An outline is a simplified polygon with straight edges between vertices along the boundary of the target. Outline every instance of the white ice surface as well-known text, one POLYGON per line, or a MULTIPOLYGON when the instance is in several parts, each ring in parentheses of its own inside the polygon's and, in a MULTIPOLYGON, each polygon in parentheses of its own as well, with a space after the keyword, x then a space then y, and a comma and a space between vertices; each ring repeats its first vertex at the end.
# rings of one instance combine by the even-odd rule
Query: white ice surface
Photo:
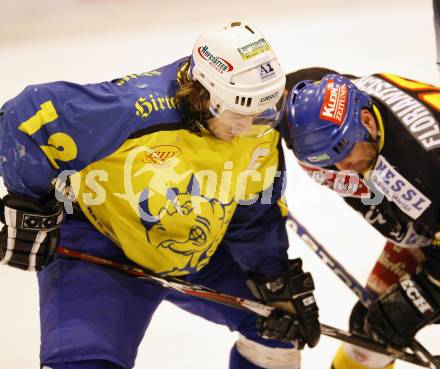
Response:
MULTIPOLYGON (((385 71, 436 84, 440 81, 435 64, 435 46, 430 0, 355 1, 291 0, 253 1, 249 0, 212 2, 193 1, 177 2, 165 0, 152 4, 145 1, 69 1, 3 0, 0 6, 0 103, 14 96, 28 84, 57 80, 69 80, 79 82, 96 82, 156 68, 189 53, 193 43, 200 31, 237 18, 247 19, 258 26, 266 35, 287 71, 313 66, 325 66, 344 72, 361 75, 385 71)), ((361 281, 365 280, 384 242, 382 237, 349 208, 334 194, 313 184, 298 168, 289 152, 285 157, 290 171, 287 195, 290 208, 331 252, 361 281)), ((135 369, 148 368, 175 369, 227 368, 229 350, 236 337, 225 328, 207 322, 164 303, 157 311, 139 351, 135 369)), ((35 275, 0 267, 0 367, 18 369, 37 368, 39 343, 38 294, 35 275)), ((347 317, 356 298, 296 237, 292 237, 291 257, 301 256, 307 269, 313 272, 317 287, 317 296, 323 322, 343 328, 347 328, 347 317)), ((303 369, 328 368, 338 343, 323 336, 318 347, 303 353, 303 369)), ((438 327, 424 330, 420 335, 420 340, 435 352, 440 353, 439 344, 434 340, 438 327)), ((397 368, 413 368, 409 364, 398 362, 397 368)))

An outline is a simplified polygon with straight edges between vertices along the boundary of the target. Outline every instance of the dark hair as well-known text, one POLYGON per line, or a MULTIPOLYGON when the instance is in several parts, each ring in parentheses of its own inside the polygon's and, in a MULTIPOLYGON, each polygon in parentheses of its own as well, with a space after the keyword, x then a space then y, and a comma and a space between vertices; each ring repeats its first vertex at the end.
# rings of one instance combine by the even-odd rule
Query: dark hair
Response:
POLYGON ((203 125, 211 116, 209 109, 209 91, 198 81, 192 80, 189 75, 189 71, 191 64, 191 56, 180 64, 177 73, 177 80, 179 87, 176 92, 175 97, 177 103, 179 107, 179 110, 183 117, 184 122, 192 132, 198 132, 200 131, 196 123, 197 122, 203 125))

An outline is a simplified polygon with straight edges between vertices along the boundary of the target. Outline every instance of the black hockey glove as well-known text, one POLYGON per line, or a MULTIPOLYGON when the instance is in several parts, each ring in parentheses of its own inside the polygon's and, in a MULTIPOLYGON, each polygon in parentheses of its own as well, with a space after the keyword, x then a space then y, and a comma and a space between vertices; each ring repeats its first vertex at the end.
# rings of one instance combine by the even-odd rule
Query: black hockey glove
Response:
POLYGON ((303 273, 301 259, 289 260, 287 270, 275 277, 269 278, 258 275, 249 275, 247 282, 250 289, 256 298, 264 302, 276 307, 269 317, 257 317, 257 326, 261 335, 266 338, 289 342, 297 340, 298 348, 302 349, 306 342, 309 347, 314 347, 318 343, 320 335, 320 327, 318 309, 313 295, 314 285, 312 277, 310 273, 303 273))
POLYGON ((40 270, 46 266, 49 262, 59 241, 59 228, 63 217, 62 210, 62 203, 54 201, 44 205, 32 199, 23 196, 8 194, 0 201, 0 219, 4 224, 0 234, 0 263, 12 266, 23 270, 36 271, 40 270))
POLYGON ((368 312, 367 308, 363 305, 361 301, 357 301, 357 302, 352 309, 349 321, 349 331, 353 334, 359 335, 362 336, 367 336, 364 329, 365 322, 366 316, 368 312))
POLYGON ((397 347, 407 347, 418 331, 425 326, 435 321, 440 315, 440 282, 427 275, 425 270, 414 275, 402 278, 398 283, 392 286, 374 303, 369 307, 364 326, 365 332, 374 339, 385 344, 397 347))

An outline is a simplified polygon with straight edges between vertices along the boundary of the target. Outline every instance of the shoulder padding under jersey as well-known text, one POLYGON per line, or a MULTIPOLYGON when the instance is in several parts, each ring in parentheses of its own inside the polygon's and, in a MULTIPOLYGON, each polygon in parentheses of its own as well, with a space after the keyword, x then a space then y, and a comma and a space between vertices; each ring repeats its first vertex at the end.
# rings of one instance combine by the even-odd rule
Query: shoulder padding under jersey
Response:
MULTIPOLYGON (((170 122, 177 126, 182 122, 173 97, 177 88, 176 75, 183 59, 155 71, 129 76, 109 82, 82 85, 68 82, 57 82, 28 86, 16 97, 5 103, 1 109, 0 144, 0 155, 2 159, 0 171, 11 191, 26 192, 24 181, 19 181, 17 175, 30 176, 26 173, 39 173, 39 177, 53 177, 54 173, 63 170, 81 170, 89 164, 109 155, 133 134, 148 128, 155 130, 167 129, 170 122)), ((43 191, 47 190, 48 179, 35 185, 43 191)), ((31 179, 31 184, 37 180, 31 179)))

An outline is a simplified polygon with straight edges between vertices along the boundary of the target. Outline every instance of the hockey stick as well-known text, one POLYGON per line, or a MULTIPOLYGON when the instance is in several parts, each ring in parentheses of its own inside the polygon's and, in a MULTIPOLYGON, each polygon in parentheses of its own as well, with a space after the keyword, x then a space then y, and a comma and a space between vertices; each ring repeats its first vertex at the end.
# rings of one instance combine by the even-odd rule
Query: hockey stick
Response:
MULTIPOLYGON (((218 303, 235 308, 250 311, 262 316, 269 316, 274 307, 250 300, 221 293, 207 287, 190 283, 174 277, 163 277, 152 273, 138 266, 129 265, 120 263, 107 259, 63 247, 59 247, 55 250, 58 255, 108 267, 143 280, 149 281, 180 292, 192 296, 218 303)), ((354 335, 350 333, 327 325, 321 324, 321 333, 345 342, 387 355, 391 355, 398 358, 418 365, 427 366, 414 355, 402 352, 395 352, 385 346, 360 336, 354 335)))
POLYGON ((62 247, 57 247, 56 253, 63 256, 91 263, 108 267, 138 278, 155 283, 182 293, 188 295, 201 298, 235 308, 251 311, 262 316, 269 316, 274 307, 262 304, 255 301, 245 299, 221 293, 201 285, 194 284, 175 277, 164 277, 153 273, 140 267, 116 262, 108 259, 62 247))
MULTIPOLYGON (((333 257, 328 252, 293 215, 289 211, 288 218, 288 224, 298 235, 324 262, 358 297, 362 304, 367 308, 374 301, 369 292, 333 257)), ((414 338, 411 343, 410 348, 425 365, 431 369, 440 369, 440 360, 438 356, 434 356, 416 340, 414 338)))

